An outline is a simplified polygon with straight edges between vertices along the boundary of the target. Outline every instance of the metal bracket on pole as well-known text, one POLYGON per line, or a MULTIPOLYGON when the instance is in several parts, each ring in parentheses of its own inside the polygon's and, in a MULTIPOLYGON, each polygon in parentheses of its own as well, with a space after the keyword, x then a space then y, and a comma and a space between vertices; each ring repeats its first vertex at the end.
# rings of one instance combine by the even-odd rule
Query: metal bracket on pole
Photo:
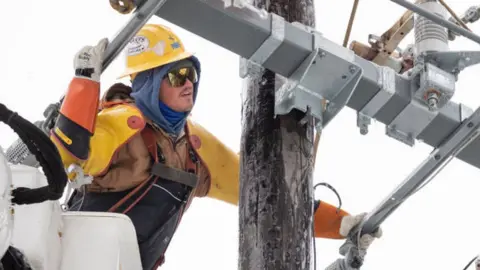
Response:
POLYGON ((316 129, 319 132, 334 118, 347 103, 355 90, 363 74, 363 70, 359 65, 355 63, 354 52, 336 44, 323 37, 320 33, 309 27, 296 23, 292 24, 298 27, 303 27, 309 31, 313 36, 312 52, 308 55, 281 87, 275 92, 275 115, 280 115, 287 114, 293 109, 297 109, 304 112, 309 112, 316 120, 316 129), (322 101, 327 100, 326 111, 323 110, 322 101))

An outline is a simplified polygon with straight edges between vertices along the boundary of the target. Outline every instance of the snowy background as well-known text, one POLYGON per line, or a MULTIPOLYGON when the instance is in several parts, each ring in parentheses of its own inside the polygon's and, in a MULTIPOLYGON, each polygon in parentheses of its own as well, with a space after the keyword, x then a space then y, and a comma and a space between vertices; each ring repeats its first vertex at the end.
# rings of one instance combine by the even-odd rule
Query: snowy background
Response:
MULTIPOLYGON (((1 76, 0 101, 32 122, 43 118, 42 113, 48 104, 57 100, 65 90, 73 73, 73 56, 83 45, 94 44, 104 36, 111 38, 129 18, 114 11, 106 0, 64 1, 60 0, 40 1, 26 0, 22 1, 4 1, 0 13, 1 59, 0 72, 1 76)), ((425 188, 407 201, 383 225, 384 237, 373 244, 366 259, 363 270, 438 269, 460 269, 480 251, 476 207, 480 200, 480 170, 455 159, 425 188)), ((356 126, 356 113, 348 108, 340 113, 323 134, 318 153, 314 182, 327 181, 340 192, 346 209, 352 213, 370 211, 427 156, 431 149, 428 145, 418 144, 411 148, 384 135, 384 124, 373 123, 367 136, 361 136, 356 126)), ((212 132, 235 151, 239 151, 240 131, 240 97, 242 82, 238 75, 238 56, 191 33, 155 17, 150 22, 167 24, 174 29, 189 50, 195 51, 202 62, 203 72, 199 98, 193 113, 195 120, 212 132)), ((237 269, 238 217, 237 208, 212 199, 198 199, 189 210, 170 246, 163 269, 237 269)), ((368 34, 380 35, 395 22, 405 9, 387 0, 369 0, 360 2, 350 40, 357 40, 366 43, 368 34)), ((353 0, 316 1, 317 29, 330 39, 342 44, 353 0)), ((454 101, 461 102, 474 109, 480 104, 478 77, 480 65, 461 72, 454 101)), ((322 269, 336 259, 341 241, 317 239, 317 251, 318 269, 322 269)), ((102 76, 103 90, 115 81, 116 76, 123 71, 123 60, 118 58, 102 76)), ((5 125, 0 125, 0 145, 6 149, 17 136, 5 125)), ((451 50, 478 50, 478 45, 464 38, 459 38, 450 44, 451 50)), ((448 4, 460 15, 470 6, 478 5, 478 1, 449 0, 448 4)), ((338 202, 335 195, 328 190, 320 188, 315 197, 334 203, 338 202)), ((468 27, 480 34, 480 23, 468 27)), ((411 33, 402 46, 413 39, 411 33)))

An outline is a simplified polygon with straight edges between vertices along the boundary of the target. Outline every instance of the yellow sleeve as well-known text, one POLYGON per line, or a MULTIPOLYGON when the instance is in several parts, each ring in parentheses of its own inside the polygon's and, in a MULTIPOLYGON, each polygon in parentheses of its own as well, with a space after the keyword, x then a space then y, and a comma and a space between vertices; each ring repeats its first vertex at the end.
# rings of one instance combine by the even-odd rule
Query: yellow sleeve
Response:
POLYGON ((128 104, 121 104, 104 109, 97 114, 95 125, 95 131, 89 142, 88 153, 88 158, 85 160, 80 160, 70 153, 58 139, 57 136, 51 136, 52 140, 57 147, 62 159, 63 163, 66 168, 72 164, 76 164, 81 166, 85 174, 95 176, 105 173, 108 169, 112 158, 118 149, 128 142, 145 127, 145 122, 142 114, 135 106, 128 104))
MULTIPOLYGON (((200 147, 196 150, 204 162, 210 173, 210 185, 207 197, 220 200, 234 205, 238 205, 239 195, 239 155, 229 148, 202 126, 190 119, 187 121, 190 134, 198 137, 200 141, 200 147)), ((339 233, 340 223, 342 217, 349 214, 342 210, 337 211, 336 207, 325 202, 321 202, 314 215, 315 237, 322 238, 338 239, 343 238, 339 233)))
POLYGON ((216 199, 232 204, 236 205, 238 204, 239 182, 239 171, 238 167, 239 161, 239 156, 225 145, 206 129, 197 123, 188 118, 187 123, 190 136, 197 136, 199 140, 199 146, 196 150, 200 157, 204 162, 210 174, 210 186, 207 196, 216 199))

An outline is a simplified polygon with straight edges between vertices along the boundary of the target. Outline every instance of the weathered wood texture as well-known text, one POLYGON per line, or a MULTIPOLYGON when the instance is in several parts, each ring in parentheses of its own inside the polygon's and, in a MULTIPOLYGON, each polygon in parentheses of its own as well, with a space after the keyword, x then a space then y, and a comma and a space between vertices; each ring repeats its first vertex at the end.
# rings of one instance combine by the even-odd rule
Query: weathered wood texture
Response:
MULTIPOLYGON (((268 70, 263 70, 246 78, 242 108, 242 123, 240 177, 239 226, 239 253, 238 270, 280 270, 311 269, 312 259, 311 245, 312 239, 313 190, 312 185, 314 128, 312 118, 308 116, 308 124, 300 125, 300 119, 304 117, 304 113, 297 111, 274 119, 274 89, 280 87, 281 81, 274 73, 268 70)), ((314 4, 312 0, 254 0, 256 7, 262 7, 285 18, 289 22, 297 21, 313 27, 315 26, 314 4)))

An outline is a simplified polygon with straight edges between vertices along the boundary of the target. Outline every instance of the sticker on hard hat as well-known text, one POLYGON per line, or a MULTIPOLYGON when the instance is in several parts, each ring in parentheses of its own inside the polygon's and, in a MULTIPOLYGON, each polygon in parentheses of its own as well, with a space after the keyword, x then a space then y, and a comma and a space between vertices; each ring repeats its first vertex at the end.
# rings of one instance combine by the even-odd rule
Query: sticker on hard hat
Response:
POLYGON ((152 48, 153 52, 159 56, 163 56, 164 55, 165 47, 165 43, 164 41, 160 41, 152 48))
POLYGON ((149 40, 144 36, 134 36, 130 41, 127 46, 127 53, 129 56, 136 55, 143 52, 147 50, 149 46, 149 40))

